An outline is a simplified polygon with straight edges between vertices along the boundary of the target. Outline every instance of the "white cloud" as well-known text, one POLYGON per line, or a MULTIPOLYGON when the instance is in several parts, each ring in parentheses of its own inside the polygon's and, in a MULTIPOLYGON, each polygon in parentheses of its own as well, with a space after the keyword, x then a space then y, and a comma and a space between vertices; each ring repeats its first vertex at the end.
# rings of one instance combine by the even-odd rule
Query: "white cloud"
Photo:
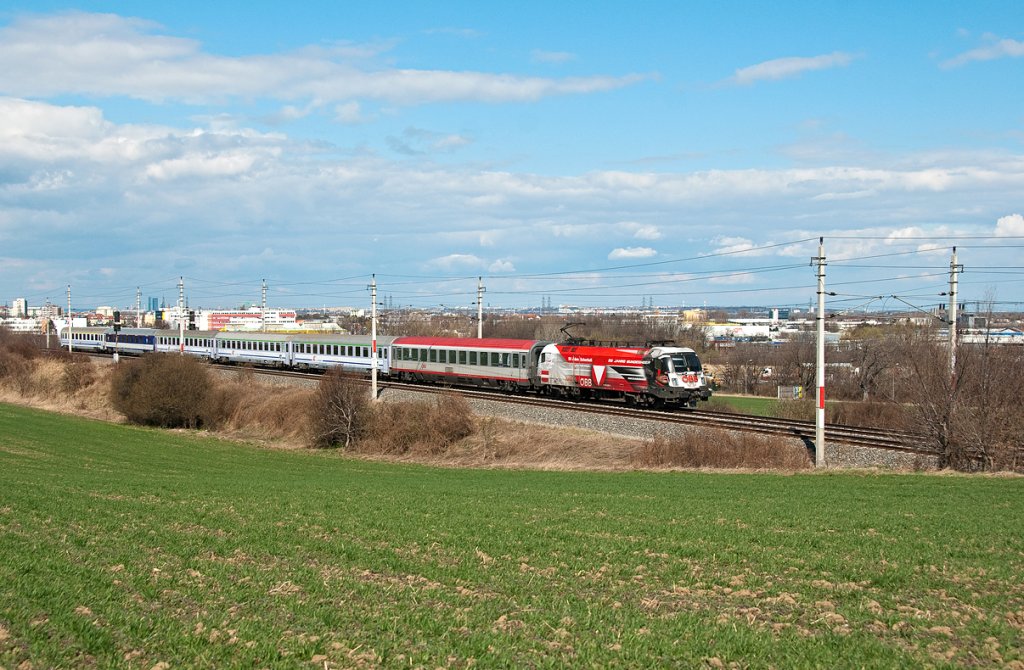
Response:
POLYGON ((493 273, 508 273, 515 272, 515 266, 511 261, 500 259, 493 262, 488 268, 488 272, 493 273))
POLYGON ((474 255, 468 254, 449 254, 449 255, 432 259, 428 262, 428 266, 434 267, 442 270, 449 271, 463 269, 474 269, 481 268, 485 266, 484 260, 474 255))
POLYGON ((560 64, 578 59, 576 55, 570 52, 548 51, 536 49, 531 52, 531 58, 534 62, 556 64, 560 64))
POLYGON ((991 43, 968 51, 941 63, 941 67, 947 69, 962 66, 975 61, 985 61, 1003 58, 1009 58, 1024 57, 1024 42, 1011 39, 998 39, 991 36, 987 36, 991 43))
POLYGON ((653 249, 645 247, 628 247, 626 248, 616 248, 608 254, 608 260, 615 260, 638 259, 654 257, 658 252, 653 249))
POLYGON ((368 119, 363 115, 361 105, 357 102, 351 101, 335 106, 335 120, 346 125, 352 125, 366 122, 368 119))
MULTIPOLYGON (((991 152, 912 156, 881 168, 870 164, 805 168, 636 173, 617 171, 562 175, 481 169, 476 165, 388 159, 368 152, 324 152, 321 146, 212 119, 209 128, 124 125, 111 122, 97 109, 0 98, 0 233, 6 246, 26 255, 27 270, 0 264, 0 284, 53 297, 52 286, 92 281, 85 273, 88 268, 114 268, 129 294, 118 304, 134 303, 134 282, 177 274, 188 262, 205 276, 235 273, 240 277, 285 276, 337 277, 341 266, 347 275, 424 268, 460 274, 531 272, 596 267, 607 257, 619 265, 650 258, 694 257, 713 249, 747 253, 669 266, 694 274, 756 253, 784 257, 801 266, 795 283, 764 274, 778 287, 814 282, 808 263, 822 234, 829 260, 941 245, 941 234, 1014 234, 1024 226, 1019 208, 1024 185, 1024 157, 991 152), (756 247, 808 237, 814 241, 757 251, 756 247), (847 199, 826 196, 868 190, 872 195, 847 199), (829 234, 880 238, 831 241, 829 234), (654 236, 663 235, 654 245, 639 241, 654 236)), ((419 140, 425 148, 449 135, 429 132, 419 140)), ((830 281, 844 279, 838 263, 830 269, 830 281)), ((948 254, 948 247, 929 252, 929 262, 948 254)))
MULTIPOLYGON (((23 15, 0 30, 0 93, 24 97, 63 95, 124 96, 151 101, 179 100, 194 104, 223 101, 233 97, 287 100, 312 99, 322 103, 370 99, 409 105, 446 101, 527 102, 550 96, 595 93, 625 87, 646 78, 642 76, 594 76, 559 79, 481 72, 383 68, 371 59, 392 47, 392 42, 307 47, 290 53, 231 57, 205 53, 198 41, 167 35, 157 23, 107 14, 68 12, 54 15, 23 15)), ((285 113, 295 113, 301 109, 294 106, 285 113)))
POLYGON ((401 136, 390 136, 386 139, 390 147, 396 152, 407 155, 424 155, 438 153, 449 153, 472 143, 471 139, 455 134, 444 134, 419 128, 409 127, 404 130, 401 136))
POLYGON ((719 255, 728 254, 742 254, 743 257, 749 257, 770 255, 776 253, 775 249, 762 247, 769 247, 774 243, 770 242, 766 242, 755 244, 752 240, 740 237, 728 237, 722 237, 714 238, 711 242, 715 247, 711 253, 719 255))
POLYGON ((1024 236, 1024 216, 1015 213, 1015 214, 1004 216, 998 219, 995 230, 995 235, 999 237, 1024 236))
POLYGON ((594 234, 598 231, 598 226, 591 224, 556 224, 550 226, 551 234, 556 237, 569 238, 579 238, 594 234))
POLYGON ((657 226, 651 225, 631 224, 630 226, 633 230, 633 235, 636 239, 649 240, 657 240, 662 238, 662 234, 657 226))
POLYGON ((151 164, 145 170, 146 176, 154 179, 161 180, 196 177, 232 176, 242 174, 250 170, 257 157, 251 153, 239 151, 225 154, 192 154, 151 164))
POLYGON ((846 66, 858 56, 852 54, 838 51, 833 53, 809 57, 789 57, 774 59, 743 68, 737 69, 729 82, 741 85, 747 85, 764 80, 777 80, 792 77, 807 71, 820 70, 846 66))

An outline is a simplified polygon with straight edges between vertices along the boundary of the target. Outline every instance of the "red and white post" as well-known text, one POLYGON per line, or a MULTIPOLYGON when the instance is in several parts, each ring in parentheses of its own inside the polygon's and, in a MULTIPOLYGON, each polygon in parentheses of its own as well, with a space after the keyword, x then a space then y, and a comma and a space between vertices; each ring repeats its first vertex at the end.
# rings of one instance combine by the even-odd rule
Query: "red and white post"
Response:
POLYGON ((824 346, 825 320, 825 259, 823 241, 823 236, 819 241, 819 246, 817 258, 817 293, 818 299, 816 377, 817 391, 815 454, 815 467, 825 467, 825 444, 824 440, 825 412, 825 350, 824 346))

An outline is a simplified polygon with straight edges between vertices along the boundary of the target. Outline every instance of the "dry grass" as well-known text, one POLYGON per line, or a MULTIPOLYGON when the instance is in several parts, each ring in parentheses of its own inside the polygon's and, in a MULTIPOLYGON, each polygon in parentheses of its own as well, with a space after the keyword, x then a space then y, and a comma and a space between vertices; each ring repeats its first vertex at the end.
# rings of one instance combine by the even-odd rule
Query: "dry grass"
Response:
POLYGON ((557 470, 632 470, 631 455, 641 444, 639 440, 571 428, 517 422, 491 417, 477 417, 475 433, 452 446, 443 456, 429 461, 436 464, 467 467, 490 467, 557 470))
POLYGON ((396 403, 383 403, 375 405, 365 435, 355 444, 355 452, 363 454, 386 455, 410 455, 431 457, 446 454, 453 445, 475 432, 474 418, 468 403, 458 394, 445 393, 431 400, 396 403))
POLYGON ((633 464, 642 468, 680 467, 687 468, 739 468, 797 470, 811 468, 811 463, 806 449, 789 439, 724 431, 687 431, 668 438, 659 436, 645 442, 635 454, 633 464))
POLYGON ((292 448, 307 442, 309 409, 314 391, 305 388, 271 386, 259 383, 254 377, 252 381, 223 381, 216 384, 207 398, 204 419, 210 429, 233 438, 269 443, 282 442, 278 446, 292 448))

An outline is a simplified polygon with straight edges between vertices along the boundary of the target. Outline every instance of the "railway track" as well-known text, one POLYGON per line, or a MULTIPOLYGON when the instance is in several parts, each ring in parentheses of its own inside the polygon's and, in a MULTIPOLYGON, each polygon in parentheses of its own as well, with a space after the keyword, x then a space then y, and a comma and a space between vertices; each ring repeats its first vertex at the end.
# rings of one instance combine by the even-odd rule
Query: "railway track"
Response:
MULTIPOLYGON (((421 385, 388 380, 380 382, 380 388, 434 394, 456 391, 467 399, 513 404, 604 416, 646 420, 672 425, 684 425, 795 438, 803 441, 810 447, 814 445, 816 429, 815 423, 742 414, 730 414, 697 409, 687 409, 671 412, 622 406, 609 403, 590 403, 545 397, 513 395, 496 391, 456 388, 440 385, 421 385)), ((883 429, 846 426, 838 424, 825 424, 825 438, 827 443, 849 445, 896 452, 933 456, 937 452, 921 444, 920 438, 914 435, 883 429)), ((298 379, 311 382, 321 377, 321 373, 267 368, 253 368, 257 375, 298 379)), ((228 371, 238 371, 244 368, 227 364, 211 364, 216 368, 228 371)), ((111 356, 90 352, 88 355, 109 361, 111 356)))
MULTIPOLYGON (((687 425, 795 438, 813 446, 817 426, 812 422, 764 417, 753 415, 731 414, 695 409, 688 409, 671 412, 628 407, 609 403, 590 403, 543 397, 512 395, 495 391, 448 387, 441 385, 421 385, 388 380, 379 384, 383 388, 422 393, 443 393, 456 391, 465 398, 470 399, 568 411, 605 416, 647 420, 674 425, 687 425)), ((826 424, 825 435, 827 443, 848 445, 923 455, 935 455, 934 451, 920 444, 919 439, 915 435, 874 428, 854 427, 836 424, 826 424)), ((262 375, 299 378, 308 380, 319 378, 320 374, 285 370, 261 370, 256 371, 262 375)), ((233 365, 222 367, 237 370, 233 365)))

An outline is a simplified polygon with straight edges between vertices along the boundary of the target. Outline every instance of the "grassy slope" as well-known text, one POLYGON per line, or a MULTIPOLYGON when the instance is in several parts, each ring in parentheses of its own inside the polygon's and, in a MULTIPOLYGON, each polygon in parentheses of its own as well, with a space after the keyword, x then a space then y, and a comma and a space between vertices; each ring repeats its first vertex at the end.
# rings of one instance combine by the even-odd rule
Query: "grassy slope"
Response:
POLYGON ((706 659, 783 667, 907 666, 945 662, 997 666, 1020 657, 1024 617, 1024 479, 837 474, 792 476, 682 473, 593 474, 434 469, 348 460, 335 454, 262 450, 212 439, 111 425, 0 405, 0 666, 15 667, 26 659, 39 666, 242 666, 465 665, 614 666, 692 665, 706 659))

